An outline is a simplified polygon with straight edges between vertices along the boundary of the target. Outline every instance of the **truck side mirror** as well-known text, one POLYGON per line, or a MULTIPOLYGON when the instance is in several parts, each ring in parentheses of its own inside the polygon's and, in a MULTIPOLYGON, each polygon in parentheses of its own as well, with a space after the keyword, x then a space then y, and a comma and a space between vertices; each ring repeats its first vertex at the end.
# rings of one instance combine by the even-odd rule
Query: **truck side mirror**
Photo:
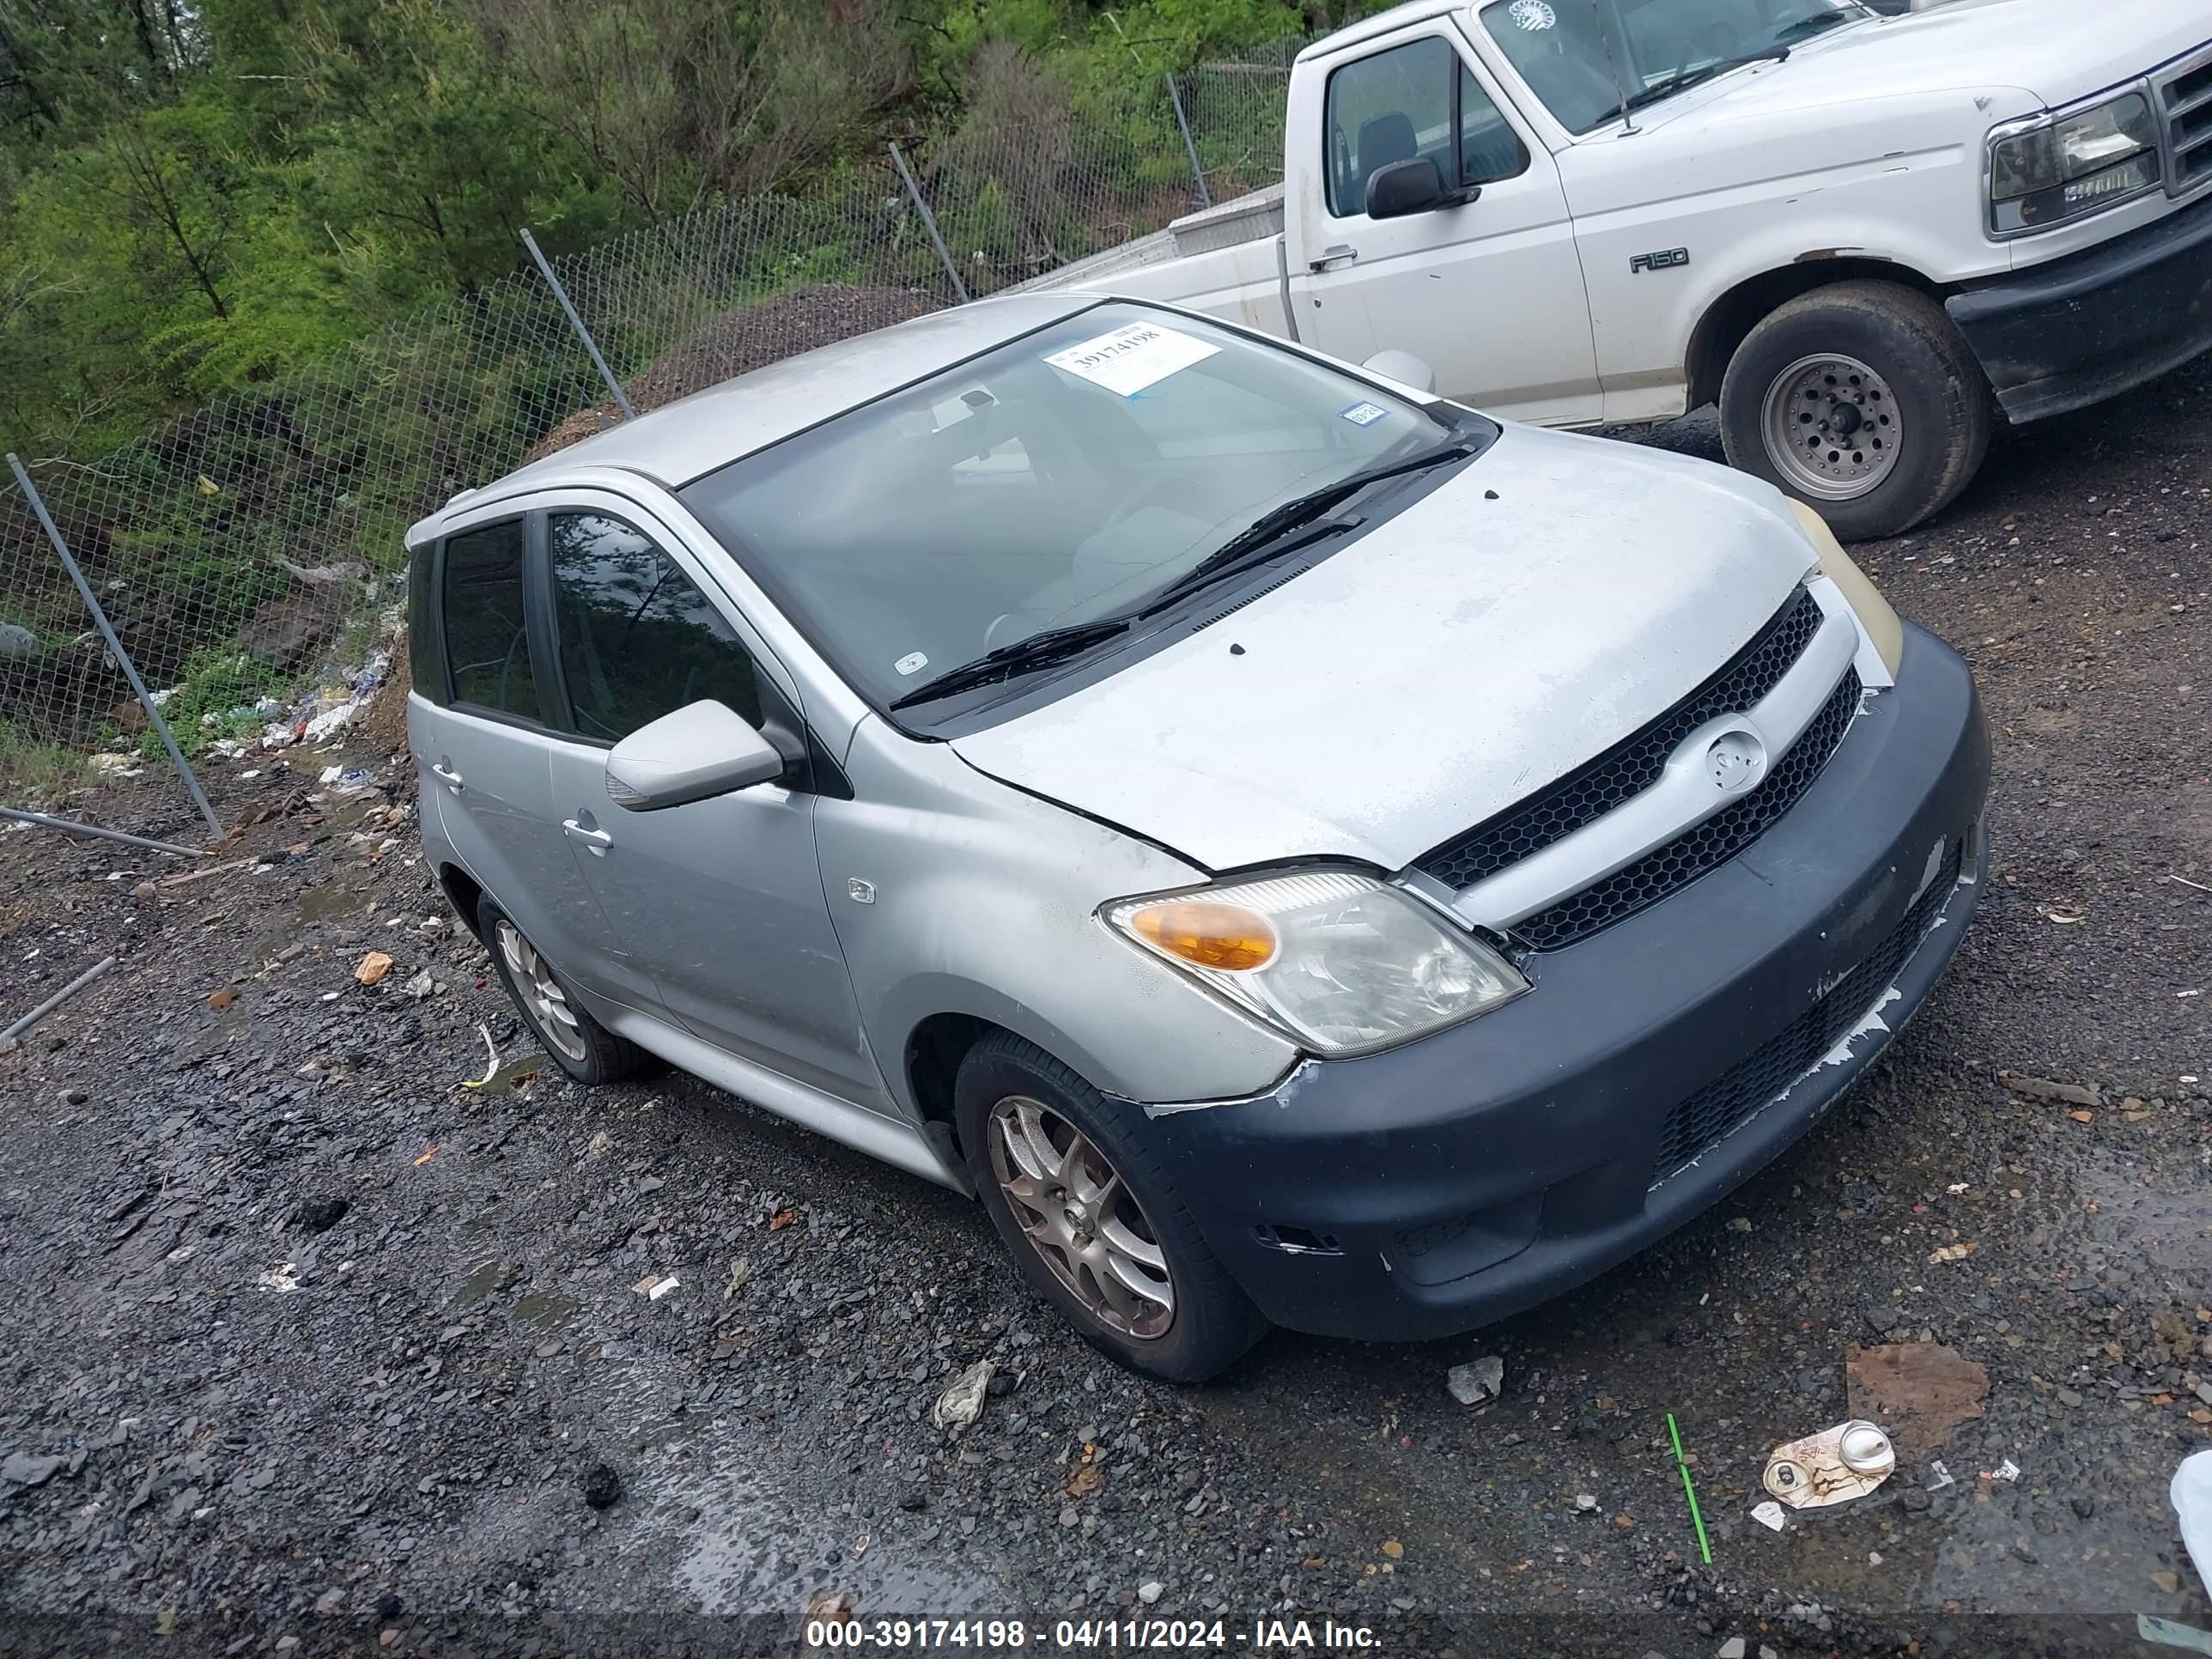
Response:
POLYGON ((1410 216, 1472 198, 1464 192, 1446 191, 1439 169, 1431 159, 1419 156, 1379 167, 1366 180, 1364 205, 1368 217, 1381 219, 1410 216))

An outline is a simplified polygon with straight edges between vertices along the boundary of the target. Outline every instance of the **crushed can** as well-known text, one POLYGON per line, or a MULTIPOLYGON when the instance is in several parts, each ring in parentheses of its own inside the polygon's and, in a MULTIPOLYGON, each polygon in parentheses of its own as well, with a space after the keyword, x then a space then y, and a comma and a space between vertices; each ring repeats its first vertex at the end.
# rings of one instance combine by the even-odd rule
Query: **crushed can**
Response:
POLYGON ((1897 1456, 1889 1437, 1878 1425, 1863 1419, 1854 1419, 1774 1449, 1766 1464, 1762 1484, 1771 1496, 1794 1509, 1824 1507, 1863 1497, 1880 1486, 1894 1471, 1897 1456))

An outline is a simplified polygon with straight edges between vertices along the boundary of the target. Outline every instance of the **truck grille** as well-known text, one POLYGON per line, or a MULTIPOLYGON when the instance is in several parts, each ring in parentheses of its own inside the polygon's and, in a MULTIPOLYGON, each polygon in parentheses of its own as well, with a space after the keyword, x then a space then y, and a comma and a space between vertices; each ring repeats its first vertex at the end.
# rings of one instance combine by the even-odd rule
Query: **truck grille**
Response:
POLYGON ((1791 1086, 1867 1016, 1916 950, 1933 920, 1949 896, 1961 869, 1962 845, 1954 842, 1947 851, 1939 872, 1894 929, 1854 969, 1782 1031, 1726 1073, 1677 1104, 1666 1118, 1652 1170, 1652 1185, 1659 1185, 1738 1128, 1791 1086))
POLYGON ((2179 197, 2212 181, 2212 46, 2208 46, 2155 76, 2158 105, 2168 134, 2169 192, 2179 197))
POLYGON ((1575 832, 1650 787, 1660 775, 1671 752, 1692 730, 1718 716, 1747 711, 1771 692, 1817 634, 1825 615, 1810 592, 1801 588, 1758 635, 1708 681, 1666 713, 1544 789, 1434 849, 1415 862, 1419 869, 1457 891, 1575 832))
POLYGON ((1512 933, 1537 951, 1558 949, 1578 941, 1671 894, 1732 858, 1771 827, 1802 798, 1832 757, 1859 709, 1863 689, 1856 671, 1848 671, 1815 715, 1755 789, 1729 807, 1607 878, 1514 926, 1512 933))

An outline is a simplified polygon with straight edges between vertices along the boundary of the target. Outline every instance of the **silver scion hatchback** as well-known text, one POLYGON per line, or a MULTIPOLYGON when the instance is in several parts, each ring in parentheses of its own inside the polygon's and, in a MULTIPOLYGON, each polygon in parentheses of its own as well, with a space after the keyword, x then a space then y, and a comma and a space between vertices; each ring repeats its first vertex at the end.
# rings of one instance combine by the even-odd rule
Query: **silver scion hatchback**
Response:
POLYGON ((1965 665, 1932 635, 1902 624, 1809 513, 1745 476, 1668 455, 1498 424, 1395 381, 1176 310, 1065 293, 963 307, 754 372, 459 496, 410 533, 414 748, 428 860, 535 1033, 574 1078, 611 1079, 649 1054, 927 1179, 976 1194, 1030 1283, 1101 1350, 1156 1376, 1194 1381, 1229 1365, 1270 1324, 1372 1339, 1448 1334, 1587 1279, 1711 1205, 1817 1120, 1927 995, 1955 949, 1978 890, 1988 738, 1965 665))

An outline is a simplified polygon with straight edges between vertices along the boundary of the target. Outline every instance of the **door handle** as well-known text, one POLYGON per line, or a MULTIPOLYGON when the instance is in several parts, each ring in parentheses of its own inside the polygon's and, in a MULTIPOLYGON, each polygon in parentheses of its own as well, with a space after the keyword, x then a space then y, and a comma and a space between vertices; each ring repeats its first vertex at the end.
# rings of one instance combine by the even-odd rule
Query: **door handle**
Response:
POLYGON ((1350 245, 1340 244, 1324 250, 1321 256, 1309 262, 1310 270, 1316 272, 1326 271, 1335 264, 1356 260, 1358 256, 1357 249, 1350 245))
POLYGON ((570 839, 583 843, 597 856, 604 856, 607 848, 613 845, 613 836, 606 832, 586 828, 575 818, 563 820, 563 831, 570 839))
POLYGON ((441 762, 432 764, 429 770, 456 795, 461 793, 465 786, 462 775, 441 762))

